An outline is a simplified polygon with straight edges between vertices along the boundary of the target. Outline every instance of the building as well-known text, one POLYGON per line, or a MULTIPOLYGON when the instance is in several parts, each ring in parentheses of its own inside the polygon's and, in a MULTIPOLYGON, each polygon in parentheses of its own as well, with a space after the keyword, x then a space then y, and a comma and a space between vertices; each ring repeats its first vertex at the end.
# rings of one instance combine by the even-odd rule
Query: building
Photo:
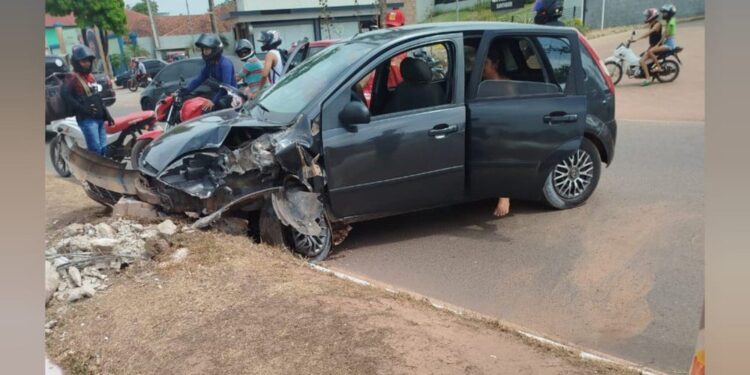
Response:
POLYGON ((72 46, 81 43, 81 29, 77 27, 75 18, 72 14, 60 17, 45 14, 45 46, 46 54, 53 55, 63 55, 67 54, 72 46), (58 27, 61 31, 63 44, 65 51, 61 51, 60 40, 58 36, 58 27))

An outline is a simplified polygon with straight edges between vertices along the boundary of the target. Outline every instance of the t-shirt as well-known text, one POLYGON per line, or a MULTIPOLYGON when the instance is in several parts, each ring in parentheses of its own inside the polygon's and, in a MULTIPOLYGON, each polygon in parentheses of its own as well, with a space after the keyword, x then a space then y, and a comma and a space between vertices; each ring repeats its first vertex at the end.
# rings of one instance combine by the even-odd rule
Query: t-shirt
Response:
POLYGON ((676 18, 673 17, 673 18, 668 21, 667 24, 667 37, 675 37, 676 29, 676 18))
POLYGON ((241 71, 239 75, 241 80, 246 84, 250 92, 254 93, 258 92, 262 88, 261 84, 263 69, 263 63, 256 57, 251 57, 243 66, 241 71))

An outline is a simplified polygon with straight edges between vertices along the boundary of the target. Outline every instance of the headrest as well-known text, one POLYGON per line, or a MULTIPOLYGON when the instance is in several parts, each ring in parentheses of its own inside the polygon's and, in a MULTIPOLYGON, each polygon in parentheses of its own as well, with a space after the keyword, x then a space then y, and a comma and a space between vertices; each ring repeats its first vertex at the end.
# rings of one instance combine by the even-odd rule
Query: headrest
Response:
POLYGON ((419 59, 408 57, 401 62, 400 67, 401 75, 405 81, 415 83, 429 83, 432 79, 432 72, 427 63, 419 59))

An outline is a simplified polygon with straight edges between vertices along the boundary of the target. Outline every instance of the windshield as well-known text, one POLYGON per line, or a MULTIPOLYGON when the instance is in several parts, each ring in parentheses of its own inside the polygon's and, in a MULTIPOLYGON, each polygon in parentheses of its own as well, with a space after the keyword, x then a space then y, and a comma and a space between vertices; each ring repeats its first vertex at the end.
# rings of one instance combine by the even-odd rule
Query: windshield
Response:
POLYGON ((377 45, 367 43, 349 43, 345 44, 335 44, 304 61, 298 66, 283 77, 272 87, 264 92, 258 102, 262 110, 275 113, 291 120, 312 100, 335 82, 348 67, 377 45))

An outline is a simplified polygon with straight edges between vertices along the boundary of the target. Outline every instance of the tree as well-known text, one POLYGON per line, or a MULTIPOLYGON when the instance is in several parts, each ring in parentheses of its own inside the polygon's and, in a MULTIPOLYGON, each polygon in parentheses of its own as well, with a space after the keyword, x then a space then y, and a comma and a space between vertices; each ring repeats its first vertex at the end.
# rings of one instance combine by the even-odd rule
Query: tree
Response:
MULTIPOLYGON (((132 10, 136 12, 148 15, 148 8, 146 2, 146 0, 141 0, 140 2, 132 6, 131 9, 132 10)), ((154 14, 158 12, 158 5, 155 0, 150 0, 151 9, 154 14)))

